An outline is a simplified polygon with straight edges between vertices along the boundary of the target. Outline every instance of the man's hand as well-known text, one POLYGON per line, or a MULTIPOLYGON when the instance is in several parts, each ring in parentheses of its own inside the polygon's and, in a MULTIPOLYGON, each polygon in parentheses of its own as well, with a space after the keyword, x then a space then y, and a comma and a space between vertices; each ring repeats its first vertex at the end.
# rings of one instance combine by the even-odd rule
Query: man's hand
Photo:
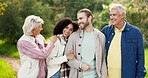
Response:
POLYGON ((90 69, 90 66, 86 64, 83 63, 81 67, 83 71, 86 71, 90 69))
POLYGON ((68 60, 73 60, 75 58, 74 51, 73 50, 69 50, 71 51, 66 55, 68 60))

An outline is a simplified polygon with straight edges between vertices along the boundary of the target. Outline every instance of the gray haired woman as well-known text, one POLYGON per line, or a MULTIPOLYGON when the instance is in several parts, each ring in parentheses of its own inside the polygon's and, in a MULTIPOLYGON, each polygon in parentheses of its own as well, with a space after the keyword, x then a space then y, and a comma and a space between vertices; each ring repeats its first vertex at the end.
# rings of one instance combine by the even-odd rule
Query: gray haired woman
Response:
POLYGON ((44 37, 39 33, 43 30, 42 25, 44 23, 43 19, 38 16, 33 15, 29 15, 31 16, 28 16, 25 20, 24 24, 22 28, 23 28, 23 33, 24 33, 20 39, 19 39, 17 43, 17 47, 19 51, 20 54, 21 66, 18 72, 18 78, 45 78, 45 66, 46 68, 45 60, 49 55, 54 47, 54 43, 57 39, 57 37, 56 36, 52 36, 50 39, 50 43, 48 43, 46 42, 44 37))

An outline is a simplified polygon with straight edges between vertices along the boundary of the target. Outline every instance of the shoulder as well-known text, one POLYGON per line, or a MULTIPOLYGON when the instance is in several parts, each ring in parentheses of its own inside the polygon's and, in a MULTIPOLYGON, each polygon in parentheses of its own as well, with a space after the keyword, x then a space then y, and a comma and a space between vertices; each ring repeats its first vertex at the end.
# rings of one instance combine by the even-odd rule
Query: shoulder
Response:
POLYGON ((39 34, 37 37, 37 38, 45 40, 43 39, 45 39, 43 35, 39 34))
POLYGON ((99 30, 95 28, 94 27, 94 31, 96 35, 99 35, 99 37, 105 37, 105 35, 99 30))
POLYGON ((75 38, 79 36, 80 32, 81 31, 76 31, 72 33, 69 38, 75 38))
POLYGON ((135 31, 141 31, 140 28, 137 27, 133 25, 131 25, 131 29, 135 31))
POLYGON ((112 29, 113 27, 114 26, 110 24, 105 26, 104 26, 101 31, 108 31, 112 29))
POLYGON ((21 37, 18 41, 26 41, 31 42, 36 39, 32 38, 34 37, 24 35, 22 36, 21 37))
POLYGON ((141 29, 136 26, 129 24, 125 25, 128 27, 126 28, 130 30, 129 31, 137 33, 141 33, 141 29))

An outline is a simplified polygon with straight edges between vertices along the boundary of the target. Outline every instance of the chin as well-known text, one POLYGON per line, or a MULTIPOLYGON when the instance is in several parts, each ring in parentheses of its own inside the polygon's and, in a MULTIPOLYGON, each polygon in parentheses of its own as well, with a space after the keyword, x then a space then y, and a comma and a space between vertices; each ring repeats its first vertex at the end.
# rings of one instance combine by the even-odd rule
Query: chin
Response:
POLYGON ((80 29, 84 29, 84 26, 79 26, 80 29))

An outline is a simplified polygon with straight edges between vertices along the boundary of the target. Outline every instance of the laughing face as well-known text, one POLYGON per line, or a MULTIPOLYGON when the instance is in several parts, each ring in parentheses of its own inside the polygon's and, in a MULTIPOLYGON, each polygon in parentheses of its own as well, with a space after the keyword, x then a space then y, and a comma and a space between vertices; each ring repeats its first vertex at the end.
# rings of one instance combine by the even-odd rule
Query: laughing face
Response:
POLYGON ((80 29, 84 29, 89 25, 88 18, 84 12, 80 12, 82 13, 78 13, 77 16, 78 21, 77 21, 79 25, 80 29))
POLYGON ((74 25, 70 24, 68 25, 64 28, 62 32, 63 32, 63 36, 66 38, 70 36, 72 34, 73 30, 73 26, 74 25))
POLYGON ((120 23, 123 21, 124 21, 124 14, 119 12, 119 10, 117 9, 111 9, 110 14, 110 16, 111 24, 118 28, 119 25, 120 27, 120 23))

